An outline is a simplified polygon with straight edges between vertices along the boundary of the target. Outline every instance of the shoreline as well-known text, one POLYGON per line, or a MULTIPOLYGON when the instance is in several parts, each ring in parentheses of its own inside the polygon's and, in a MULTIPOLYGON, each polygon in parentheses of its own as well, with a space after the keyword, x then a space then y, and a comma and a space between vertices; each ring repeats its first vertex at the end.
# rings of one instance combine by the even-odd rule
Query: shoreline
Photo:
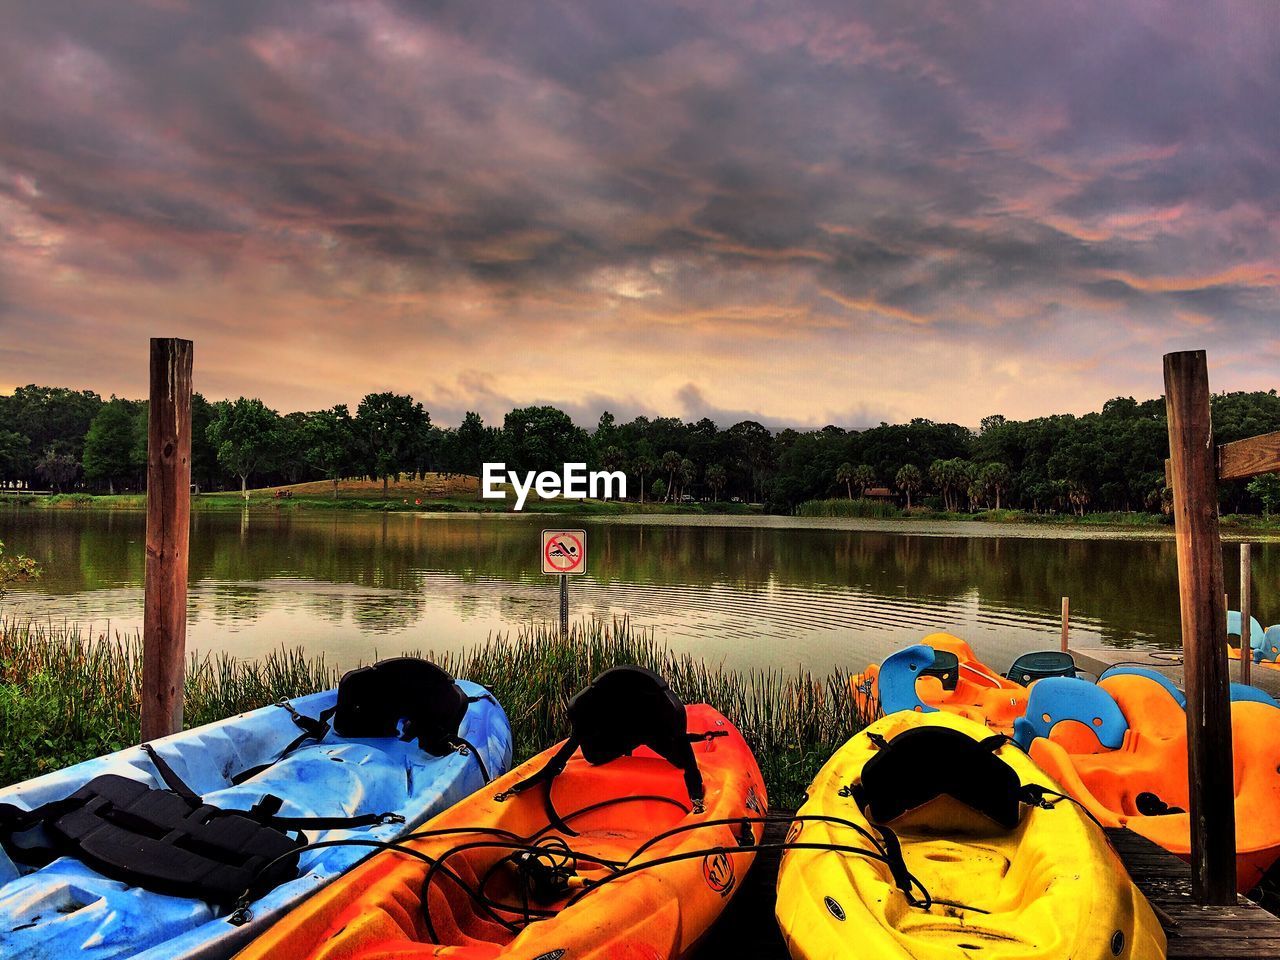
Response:
MULTIPOLYGON (((817 530, 887 533, 937 537, 959 536, 989 538, 1170 540, 1175 530, 1165 517, 1152 514, 1088 514, 1078 517, 1005 510, 969 514, 925 513, 898 516, 796 515, 766 513, 756 504, 641 504, 631 501, 542 501, 520 512, 461 497, 417 501, 399 495, 388 498, 278 497, 254 493, 247 503, 237 493, 196 494, 192 499, 192 512, 323 513, 344 512, 403 513, 422 519, 495 518, 552 517, 622 525, 654 525, 817 530)), ((30 496, 11 494, 0 497, 0 505, 39 510, 144 511, 144 494, 95 495, 69 494, 30 496)), ((1224 543, 1280 541, 1280 518, 1226 515, 1219 519, 1224 543)))

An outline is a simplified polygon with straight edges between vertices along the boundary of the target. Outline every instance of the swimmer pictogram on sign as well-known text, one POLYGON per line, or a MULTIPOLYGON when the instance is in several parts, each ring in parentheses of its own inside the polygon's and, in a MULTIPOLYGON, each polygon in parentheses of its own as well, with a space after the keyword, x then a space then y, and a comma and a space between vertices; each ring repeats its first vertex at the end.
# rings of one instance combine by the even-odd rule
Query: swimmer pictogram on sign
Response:
POLYGON ((542 530, 542 554, 541 569, 544 574, 557 575, 580 575, 586 573, 586 535, 584 530, 542 530))

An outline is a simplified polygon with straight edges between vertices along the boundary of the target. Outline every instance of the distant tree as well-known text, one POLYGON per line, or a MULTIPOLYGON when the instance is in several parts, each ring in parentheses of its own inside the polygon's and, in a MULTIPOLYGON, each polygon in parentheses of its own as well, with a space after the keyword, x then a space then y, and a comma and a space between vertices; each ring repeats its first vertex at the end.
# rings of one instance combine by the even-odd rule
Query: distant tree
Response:
POLYGON ((676 473, 680 468, 682 459, 679 453, 673 450, 669 450, 662 455, 660 463, 661 469, 667 472, 668 479, 664 486, 664 501, 672 494, 676 483, 676 473))
POLYGON ((214 405, 214 414, 207 431, 209 441, 216 448, 218 461, 227 471, 240 479, 242 496, 248 501, 248 480, 255 472, 268 468, 276 450, 278 439, 279 415, 274 411, 266 407, 261 400, 242 397, 234 401, 222 401, 214 405))
POLYGON ((944 460, 934 460, 929 469, 929 478, 942 496, 945 510, 952 513, 958 509, 957 493, 967 491, 968 483, 967 471, 964 466, 964 461, 957 457, 944 460))
POLYGON ((755 421, 743 421, 730 427, 726 432, 727 438, 737 452, 740 464, 749 474, 751 485, 752 500, 758 500, 763 497, 764 485, 774 461, 774 437, 767 428, 755 421))
POLYGON ((680 492, 681 497, 687 493, 687 488, 696 482, 697 472, 696 464, 690 458, 682 458, 677 475, 679 480, 680 492))
POLYGON ((910 510, 912 505, 912 495, 920 491, 923 485, 923 476, 919 468, 909 463, 902 466, 897 472, 895 479, 896 486, 905 495, 907 509, 910 510))
POLYGON ((1254 496, 1262 503, 1264 515, 1269 517, 1280 509, 1280 474, 1272 473, 1258 476, 1249 481, 1247 485, 1248 492, 1254 496))
POLYGON ((1011 472, 1008 466, 1002 463, 987 463, 981 467, 979 475, 979 484, 984 498, 994 497, 996 510, 1002 509, 1002 495, 1007 488, 1011 477, 1011 472))
POLYGON ((569 462, 585 462, 590 448, 589 438, 586 431, 576 426, 567 414, 553 406, 531 406, 513 410, 504 417, 503 435, 509 469, 528 471, 558 470, 562 464, 569 462))
POLYGON ((853 500, 852 484, 854 473, 854 467, 850 462, 845 461, 836 468, 835 479, 838 484, 842 484, 846 486, 847 496, 848 500, 853 500))
POLYGON ((482 417, 476 412, 466 411, 462 424, 456 430, 456 457, 454 465, 465 474, 479 476, 486 457, 487 434, 482 417))
POLYGON ((660 501, 665 501, 668 490, 666 482, 659 478, 654 480, 650 492, 655 502, 660 501))
POLYGON ((859 464, 854 470, 852 478, 852 485, 857 489, 859 498, 864 496, 867 489, 876 483, 876 477, 874 469, 870 466, 866 464, 859 464))
POLYGON ((724 488, 727 483, 728 477, 727 472, 723 466, 719 464, 713 464, 707 467, 705 474, 705 479, 713 494, 713 502, 718 502, 719 497, 724 488))
POLYGON ((640 504, 645 502, 645 477, 653 472, 655 468, 653 460, 642 453, 634 458, 631 465, 631 471, 639 476, 639 488, 640 493, 639 500, 640 504))
POLYGON ((36 473, 52 485, 56 492, 62 492, 63 486, 73 482, 80 470, 80 464, 73 454, 60 451, 56 445, 50 445, 36 463, 36 473))
POLYGON ((89 390, 79 391, 66 388, 30 385, 16 388, 11 395, 0 399, 0 424, 4 429, 28 438, 29 444, 26 455, 18 461, 24 472, 18 479, 31 483, 45 474, 38 473, 38 464, 44 452, 53 447, 59 454, 69 455, 79 464, 87 431, 103 402, 99 395, 89 390))
POLYGON ((192 481, 197 491, 213 488, 221 477, 216 448, 208 438, 208 428, 214 416, 214 406, 197 392, 192 395, 192 438, 191 471, 192 481))
POLYGON ((115 493, 115 484, 134 473, 131 451, 134 439, 134 414, 126 402, 114 397, 101 408, 89 426, 84 443, 83 467, 86 479, 106 483, 110 493, 115 493))
POLYGON ((406 472, 412 467, 415 455, 424 433, 430 426, 430 419, 422 404, 414 401, 411 396, 387 392, 366 395, 359 404, 354 423, 355 430, 368 474, 382 481, 383 498, 387 497, 389 479, 406 472))
POLYGON ((605 470, 612 471, 621 470, 625 461, 625 454, 623 450, 616 445, 609 445, 602 450, 600 456, 600 461, 601 465, 605 470))
POLYGON ((1084 512, 1090 501, 1090 494, 1087 486, 1083 483, 1075 481, 1068 481, 1066 489, 1068 501, 1078 515, 1083 516, 1084 512))
POLYGON ((331 408, 308 414, 303 429, 303 455, 306 462, 332 482, 332 498, 337 499, 340 480, 352 466, 355 438, 354 423, 346 405, 341 403, 331 408))
POLYGON ((0 428, 0 480, 6 484, 16 482, 28 474, 28 464, 30 445, 30 438, 16 432, 0 428))

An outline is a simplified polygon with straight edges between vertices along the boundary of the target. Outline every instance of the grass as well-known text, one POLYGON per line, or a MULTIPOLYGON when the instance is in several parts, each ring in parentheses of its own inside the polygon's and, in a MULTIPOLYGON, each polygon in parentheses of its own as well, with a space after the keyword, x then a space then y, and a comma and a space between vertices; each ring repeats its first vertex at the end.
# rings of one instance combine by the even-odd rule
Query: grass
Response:
MULTIPOLYGON (((336 498, 329 480, 249 490, 249 508, 284 511, 307 510, 364 510, 394 512, 513 513, 514 493, 505 500, 480 499, 478 478, 464 475, 427 474, 424 478, 404 478, 389 483, 386 498, 380 481, 352 479, 340 481, 336 498)), ((673 514, 745 514, 761 512, 758 506, 725 502, 684 504, 640 503, 635 501, 542 499, 531 493, 523 512, 563 514, 582 516, 644 513, 673 514)), ((78 493, 35 496, 13 496, 1 501, 49 509, 145 509, 144 493, 110 495, 78 493)), ((247 503, 239 491, 220 491, 192 496, 193 511, 241 511, 247 503)))
MULTIPOLYGON (((625 618, 606 621, 590 618, 573 623, 567 639, 547 624, 531 624, 512 634, 495 635, 462 653, 425 654, 455 675, 482 682, 494 692, 512 720, 518 762, 566 736, 565 708, 572 695, 609 666, 633 662, 664 675, 685 702, 708 702, 720 709, 743 733, 759 760, 774 807, 795 808, 823 760, 867 722, 854 708, 846 673, 823 676, 765 671, 733 672, 670 650, 625 618)), ((137 742, 142 647, 137 636, 88 636, 74 627, 0 620, 0 785, 15 782, 137 742)), ((185 684, 185 719, 192 726, 337 684, 338 670, 300 650, 281 650, 254 661, 224 655, 191 656, 185 684)))
POLYGON ((860 498, 858 499, 832 499, 807 501, 800 504, 796 511, 797 516, 810 517, 843 517, 889 519, 901 518, 908 515, 893 504, 878 500, 860 498))

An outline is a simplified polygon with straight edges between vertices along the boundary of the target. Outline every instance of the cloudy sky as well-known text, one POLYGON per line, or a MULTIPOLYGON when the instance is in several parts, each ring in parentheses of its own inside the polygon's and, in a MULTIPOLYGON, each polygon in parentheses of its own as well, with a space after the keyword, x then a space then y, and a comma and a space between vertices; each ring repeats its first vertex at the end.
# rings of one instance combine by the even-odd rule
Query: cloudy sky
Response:
POLYGON ((1111 395, 1158 396, 1163 351, 1206 346, 1216 390, 1280 387, 1280 4, 1260 2, 748 2, 741 0, 526 2, 266 2, 259 0, 9 3, 0 14, 0 393, 25 382, 66 384, 137 397, 145 392, 146 337, 175 334, 196 340, 197 387, 210 397, 257 395, 281 409, 317 408, 383 388, 413 393, 445 424, 474 408, 493 418, 515 404, 552 401, 589 423, 603 410, 846 427, 919 416, 973 423, 992 411, 1014 416, 1095 409, 1111 395))

